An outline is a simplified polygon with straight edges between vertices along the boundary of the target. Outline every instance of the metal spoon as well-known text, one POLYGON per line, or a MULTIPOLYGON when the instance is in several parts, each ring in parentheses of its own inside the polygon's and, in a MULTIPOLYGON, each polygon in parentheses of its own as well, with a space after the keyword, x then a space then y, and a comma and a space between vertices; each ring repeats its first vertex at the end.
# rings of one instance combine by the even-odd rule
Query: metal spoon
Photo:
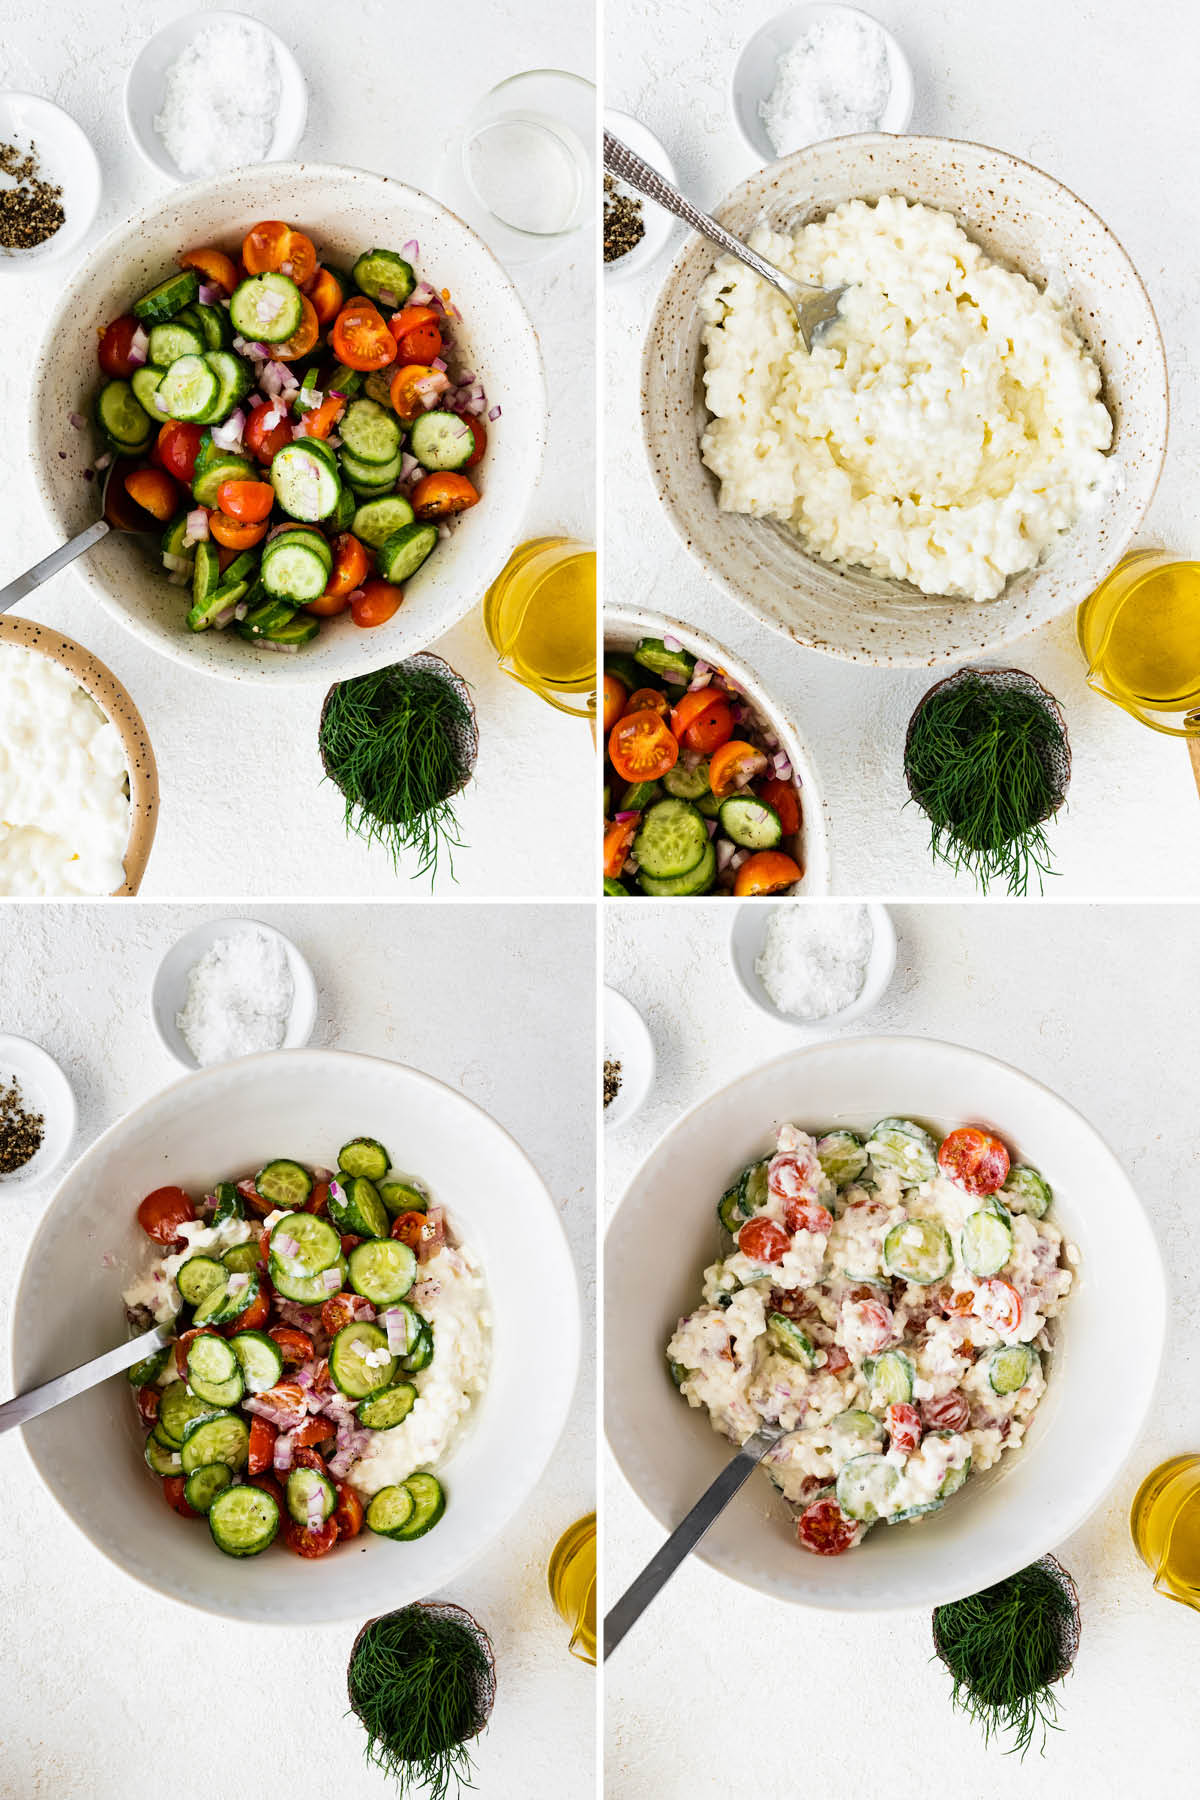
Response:
POLYGON ((646 197, 671 212, 775 286, 783 295, 794 313, 797 329, 806 349, 810 350, 818 333, 835 318, 845 287, 826 289, 799 282, 762 257, 684 197, 654 169, 625 144, 606 130, 604 134, 604 168, 646 197))
POLYGON ((749 1437, 604 1618, 603 1653, 605 1661, 729 1503, 765 1455, 785 1433, 778 1425, 767 1425, 749 1437))
POLYGON ((6 611, 102 539, 112 529, 104 519, 100 519, 0 589, 0 613, 6 611))
POLYGON ((126 1371, 143 1358, 168 1345, 172 1340, 164 1328, 157 1327, 70 1371, 0 1404, 0 1433, 21 1425, 115 1375, 126 1371))

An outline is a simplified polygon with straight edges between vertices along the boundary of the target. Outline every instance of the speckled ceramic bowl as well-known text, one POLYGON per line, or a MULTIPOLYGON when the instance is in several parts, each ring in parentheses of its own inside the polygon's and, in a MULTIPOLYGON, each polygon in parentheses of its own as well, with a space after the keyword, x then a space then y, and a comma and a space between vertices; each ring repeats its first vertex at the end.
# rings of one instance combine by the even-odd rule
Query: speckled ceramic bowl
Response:
POLYGON ((124 747, 131 795, 131 828, 124 860, 126 880, 113 897, 130 897, 137 893, 145 872, 155 834, 159 796, 157 768, 145 723, 128 692, 105 665, 79 644, 50 627, 11 614, 0 618, 0 642, 14 642, 48 657, 68 671, 116 727, 124 747))
POLYGON ((153 540, 112 536, 73 566, 109 612, 151 647, 202 672, 240 681, 324 685, 418 651, 446 632, 476 606, 514 548, 540 472, 548 409, 539 343, 514 287, 488 248, 458 217, 414 187, 365 171, 319 164, 271 163, 172 191, 110 234, 65 288, 36 360, 30 418, 30 459, 38 492, 56 533, 67 539, 96 517, 97 488, 82 477, 100 447, 92 432, 71 429, 71 413, 89 414, 100 378, 95 353, 97 327, 129 309, 133 301, 173 268, 180 250, 209 243, 233 249, 256 219, 285 217, 312 236, 320 254, 340 265, 350 265, 363 249, 418 240, 420 271, 462 303, 459 348, 504 413, 489 430, 490 450, 481 469, 482 502, 458 520, 451 535, 407 586, 404 606, 385 627, 363 631, 344 618, 326 623, 317 639, 294 655, 275 654, 227 632, 185 630, 186 592, 170 585, 155 562, 153 540))
POLYGON ((994 650, 1077 605, 1122 556, 1149 507, 1165 452, 1168 410, 1166 359, 1150 300, 1126 253, 1097 215, 1051 177, 1003 151, 941 138, 864 135, 816 144, 750 177, 716 210, 719 220, 744 238, 764 217, 777 228, 795 229, 851 198, 895 194, 952 212, 987 252, 1042 284, 1051 278, 1066 291, 1074 322, 1103 373, 1105 401, 1114 417, 1116 477, 1102 506, 1081 518, 1037 568, 1011 580, 997 600, 987 603, 926 597, 910 586, 829 565, 809 556, 781 525, 718 509, 717 483, 700 459, 699 438, 709 418, 704 403, 698 295, 718 253, 694 235, 672 268, 653 315, 643 358, 643 427, 652 475, 669 519, 691 553, 754 616, 800 643, 843 658, 879 665, 932 666, 994 650))
POLYGON ((827 894, 831 884, 831 861, 828 840, 828 820, 814 763, 804 740, 789 714, 767 694, 757 677, 722 646, 688 625, 664 615, 641 609, 606 607, 603 620, 606 651, 630 651, 642 637, 671 635, 679 639, 689 653, 724 672, 741 691, 760 725, 773 732, 786 752, 800 787, 803 818, 798 840, 786 840, 781 847, 795 858, 804 871, 803 879, 789 891, 800 895, 827 894))

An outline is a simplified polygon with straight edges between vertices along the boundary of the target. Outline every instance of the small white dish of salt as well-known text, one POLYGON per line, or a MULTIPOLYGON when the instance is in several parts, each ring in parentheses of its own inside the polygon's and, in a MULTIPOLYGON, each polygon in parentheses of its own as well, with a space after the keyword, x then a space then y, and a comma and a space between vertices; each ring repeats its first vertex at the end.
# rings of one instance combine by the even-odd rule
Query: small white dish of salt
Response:
POLYGON ((731 100, 735 120, 746 142, 763 163, 771 163, 818 141, 869 132, 904 133, 912 119, 915 86, 910 64, 897 39, 869 14, 853 7, 830 4, 796 5, 768 22, 747 43, 734 69, 731 100))
POLYGON ((260 20, 234 10, 197 11, 171 21, 145 43, 129 70, 125 90, 125 116, 130 135, 148 163, 176 182, 195 180, 262 163, 288 160, 303 137, 307 114, 307 86, 299 64, 283 40, 260 20))
POLYGON ((158 1035, 169 1052, 187 1069, 206 1067, 273 1050, 299 1048, 308 1043, 316 1022, 317 992, 312 970, 295 944, 276 928, 252 919, 226 917, 207 921, 182 936, 163 957, 152 986, 151 1009, 158 1035))
POLYGON ((878 1004, 893 977, 897 950, 895 930, 886 907, 877 903, 823 902, 796 898, 772 903, 749 899, 735 910, 731 942, 733 970, 747 996, 767 1014, 784 1024, 820 1035, 831 1025, 841 1025, 864 1016, 878 1004))

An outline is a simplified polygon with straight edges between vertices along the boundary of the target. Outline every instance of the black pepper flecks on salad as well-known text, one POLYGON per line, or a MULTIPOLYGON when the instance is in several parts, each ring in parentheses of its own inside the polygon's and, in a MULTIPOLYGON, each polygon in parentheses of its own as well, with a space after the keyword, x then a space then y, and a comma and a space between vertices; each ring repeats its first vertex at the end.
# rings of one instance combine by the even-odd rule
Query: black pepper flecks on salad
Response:
MULTIPOLYGON (((416 1182, 389 1177, 390 1159, 378 1140, 357 1137, 342 1148, 337 1176, 283 1158, 270 1162, 253 1177, 219 1183, 198 1209, 183 1188, 160 1187, 137 1207, 138 1222, 154 1242, 176 1252, 189 1246, 181 1228, 196 1220, 211 1227, 282 1213, 269 1228, 249 1229, 230 1248, 193 1251, 173 1273, 179 1301, 174 1342, 129 1371, 146 1436, 145 1459, 172 1508, 186 1518, 206 1517, 214 1543, 229 1556, 256 1556, 280 1534, 287 1548, 308 1559, 321 1556, 367 1527, 400 1543, 422 1537, 446 1510, 443 1489, 433 1473, 421 1471, 376 1492, 366 1505, 345 1477, 376 1435, 403 1423, 419 1396, 409 1377, 431 1363, 435 1350, 432 1325, 406 1299, 421 1263, 445 1243, 445 1217, 416 1182)), ((170 1292, 170 1280, 160 1269, 151 1280, 170 1292)))
POLYGON ((752 897, 789 891, 803 878, 802 811, 798 777, 775 736, 756 721, 752 708, 723 671, 693 657, 676 638, 643 638, 631 653, 606 652, 604 683, 605 780, 603 870, 606 895, 691 896, 716 892, 752 897))
POLYGON ((1012 1162, 1004 1142, 980 1126, 961 1126, 940 1140, 913 1119, 882 1119, 866 1139, 845 1128, 815 1138, 791 1123, 780 1126, 775 1153, 752 1162, 724 1193, 716 1210, 730 1246, 704 1276, 704 1304, 680 1321, 666 1349, 672 1376, 690 1405, 707 1408, 713 1427, 740 1444, 768 1420, 784 1429, 762 1464, 796 1516, 798 1544, 817 1555, 838 1555, 857 1546, 875 1523, 899 1524, 938 1511, 970 1476, 1019 1446, 1045 1388, 1042 1357, 1051 1347, 1049 1331, 1072 1288, 1071 1251, 1047 1215, 1052 1192, 1038 1169, 1012 1162))
POLYGON ((117 530, 160 533, 167 580, 192 592, 185 625, 193 632, 233 628, 247 640, 292 653, 317 636, 322 620, 348 611, 359 627, 382 625, 396 613, 410 580, 450 530, 448 521, 481 498, 471 475, 487 451, 487 422, 499 417, 479 378, 456 354, 453 328, 462 318, 448 293, 417 277, 418 242, 363 252, 348 273, 319 262, 312 239, 281 220, 252 226, 235 257, 213 246, 182 253, 179 267, 102 330, 98 357, 105 376, 94 411, 107 446, 94 467, 107 469, 104 517, 117 530))

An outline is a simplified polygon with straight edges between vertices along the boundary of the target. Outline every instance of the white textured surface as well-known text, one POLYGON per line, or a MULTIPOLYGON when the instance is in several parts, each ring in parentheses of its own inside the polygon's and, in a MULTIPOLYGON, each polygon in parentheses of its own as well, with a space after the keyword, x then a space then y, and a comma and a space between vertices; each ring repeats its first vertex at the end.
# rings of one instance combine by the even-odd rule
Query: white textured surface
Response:
MULTIPOLYGON (((195 1772, 211 1766, 213 1715, 205 1700, 185 1701, 189 1669, 232 1669, 249 1710, 221 1711, 217 1732, 236 1748, 239 1789, 269 1797, 395 1796, 394 1785, 362 1767, 362 1731, 345 1715, 344 1672, 354 1628, 291 1630, 237 1626, 191 1612, 137 1587, 90 1549, 39 1483, 16 1436, 0 1441, 0 1509, 13 1553, 0 1560, 0 1608, 9 1622, 0 1659, 0 1800, 149 1800, 162 1786, 162 1734, 154 1722, 164 1704, 171 1715, 172 1761, 195 1772)), ((579 1269, 588 1346, 593 1312, 594 915, 588 907, 347 907, 297 905, 256 910, 300 945, 316 972, 321 1010, 313 1043, 395 1057, 452 1084, 496 1117, 528 1151, 561 1209, 579 1269)), ((470 1609, 492 1633, 498 1668, 498 1702, 477 1758, 479 1800, 529 1794, 583 1800, 593 1792, 594 1676, 567 1653, 567 1636, 545 1590, 545 1564, 559 1532, 594 1505, 592 1358, 586 1354, 572 1420, 554 1461, 521 1519, 446 1595, 470 1609)), ((154 1035, 148 1012, 150 982, 162 954, 183 931, 218 909, 113 905, 6 908, 0 915, 0 1018, 56 1055, 72 1083, 81 1109, 77 1150, 146 1095, 179 1077, 178 1067, 154 1035)), ((8 1393, 8 1315, 15 1277, 47 1196, 44 1191, 5 1199, 0 1217, 0 1392, 8 1393)))
MULTIPOLYGON (((869 0, 868 8, 900 38, 915 68, 914 132, 974 139, 1028 157, 1092 204, 1127 248, 1148 286, 1166 343, 1172 386, 1172 428, 1167 467, 1141 540, 1195 555, 1194 495, 1200 475, 1200 365, 1196 350, 1200 305, 1186 248, 1200 232, 1200 200, 1194 183, 1163 178, 1197 137, 1190 71, 1200 44, 1200 28, 1167 0, 1149 0, 1139 14, 1138 44, 1117 53, 1108 9, 1080 0, 1008 0, 1001 12, 936 0, 869 0), (1145 59, 1141 75, 1129 69, 1129 55, 1145 59)), ((922 673, 847 668, 757 625, 694 564, 659 511, 644 465, 638 414, 638 372, 644 327, 671 254, 637 280, 606 286, 606 588, 690 620, 744 659, 792 712, 812 749, 830 808, 835 891, 970 896, 972 884, 929 862, 924 818, 903 806, 902 749, 907 716, 930 682, 922 673)), ((1004 657, 1038 677, 1064 705, 1075 757, 1069 807, 1051 833, 1060 894, 1183 894, 1200 886, 1200 815, 1184 746, 1149 731, 1088 690, 1070 618, 1018 642, 1004 657)), ((685 0, 607 0, 606 101, 643 119, 663 141, 688 195, 710 208, 755 165, 732 120, 727 87, 741 46, 778 9, 777 0, 748 0, 734 8, 685 0)))
MULTIPOLYGON (((387 854, 344 836, 339 795, 322 778, 315 740, 322 690, 264 696, 191 674, 154 655, 100 612, 69 569, 18 608, 71 634, 113 668, 143 712, 158 760, 163 804, 143 896, 301 893, 379 895, 428 891, 393 870, 387 854)), ((405 80, 398 98, 396 56, 404 57, 395 9, 381 0, 355 0, 336 24, 319 0, 248 0, 243 9, 278 30, 301 63, 309 84, 309 121, 298 155, 394 174, 435 195, 446 190, 444 167, 468 107, 501 78, 530 66, 556 65, 591 74, 592 36, 585 10, 564 7, 543 17, 520 0, 471 1, 456 20, 451 71, 442 78, 405 80)), ((580 894, 593 888, 591 810, 580 800, 595 769, 589 733, 500 672, 477 613, 434 646, 473 686, 482 742, 476 780, 458 809, 467 848, 456 856, 457 891, 443 871, 438 891, 474 894, 580 894), (513 821, 548 817, 557 823, 530 857, 513 821)), ((122 94, 127 67, 154 29, 190 9, 188 0, 161 0, 150 10, 125 0, 102 7, 66 0, 48 17, 13 0, 0 0, 0 87, 40 92, 70 111, 91 138, 103 164, 104 192, 96 224, 80 253, 41 273, 0 279, 0 331, 10 344, 32 346, 64 279, 102 235, 170 184, 143 161, 124 129, 122 94)), ((545 262, 513 271, 542 343, 552 409, 545 473, 524 527, 528 536, 562 532, 589 541, 593 532, 591 258, 583 236, 545 262)), ((30 357, 7 357, 0 375, 0 523, 4 527, 0 584, 55 547, 23 460, 30 357)), ((375 664, 387 661, 387 627, 374 633, 375 664)))
MULTIPOLYGON (((1051 1085, 1093 1122, 1126 1166, 1158 1232, 1172 1292, 1165 1373, 1147 1431, 1108 1502, 1059 1551, 1080 1587, 1084 1634, 1075 1672, 1062 1690, 1061 1733, 1052 1735, 1044 1758, 1008 1759, 950 1707, 950 1681, 932 1655, 926 1614, 854 1617, 795 1610, 742 1589, 696 1562, 686 1564, 607 1666, 607 1792, 616 1800, 723 1800, 742 1794, 752 1756, 755 1794, 789 1800, 801 1791, 840 1800, 884 1786, 898 1800, 948 1790, 967 1799, 1039 1800, 1048 1793, 1102 1800, 1193 1790, 1200 1726, 1191 1697, 1200 1674, 1200 1643, 1193 1614, 1157 1596, 1127 1534, 1127 1509, 1140 1478, 1169 1455, 1196 1448, 1200 1294, 1192 1245, 1193 1195, 1200 1161, 1189 1122, 1195 1115, 1193 1071, 1164 1043, 1164 1023, 1200 981, 1200 947, 1191 910, 1185 907, 929 906, 892 908, 900 946, 893 985, 875 1012, 845 1033, 907 1032, 954 1040, 998 1056, 1051 1085), (800 1751, 799 1763, 770 1760, 775 1731, 800 1751), (730 1728, 697 1730, 719 1712, 730 1728)), ((641 1115, 605 1142, 607 1200, 614 1206, 636 1168, 677 1115, 735 1077, 792 1047, 796 1033, 767 1019, 741 996, 728 960, 729 910, 716 906, 679 907, 606 908, 605 981, 634 999, 648 1020, 658 1056, 657 1083, 641 1115)), ((662 1537, 605 1454, 606 1605, 622 1591, 662 1537)), ((1136 1332, 1125 1329, 1113 1354, 1137 1355, 1136 1332)))

